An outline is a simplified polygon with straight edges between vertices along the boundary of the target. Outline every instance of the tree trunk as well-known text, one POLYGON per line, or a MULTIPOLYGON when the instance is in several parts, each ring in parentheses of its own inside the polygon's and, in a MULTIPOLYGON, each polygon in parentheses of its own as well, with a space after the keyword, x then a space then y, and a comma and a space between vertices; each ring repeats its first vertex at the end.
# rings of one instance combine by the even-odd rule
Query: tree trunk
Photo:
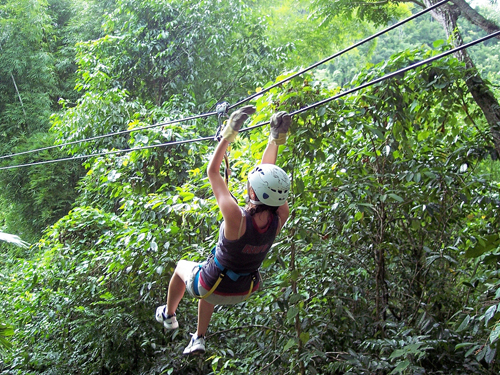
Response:
MULTIPOLYGON (((301 336, 302 332, 301 324, 300 313, 295 316, 295 322, 294 326, 298 343, 297 355, 296 356, 299 369, 298 374, 303 375, 306 373, 304 361, 301 358, 302 353, 304 344, 303 344, 301 336)), ((289 239, 291 239, 290 254, 290 264, 289 268, 291 273, 297 270, 296 258, 297 256, 297 250, 294 238, 296 233, 296 229, 294 226, 290 231, 289 239)), ((297 280, 291 279, 292 294, 298 294, 299 292, 297 280)), ((289 219, 290 222, 295 222, 296 210, 293 210, 289 219)), ((292 184, 293 185, 295 178, 295 166, 294 166, 291 178, 292 184)), ((292 203, 292 207, 294 207, 295 200, 293 198, 292 203)))
MULTIPOLYGON (((500 27, 493 22, 485 18, 468 4, 465 0, 452 0, 452 3, 456 5, 460 9, 460 14, 464 16, 468 21, 476 25, 482 29, 487 33, 490 34, 499 30, 500 30, 500 27)), ((496 38, 500 39, 500 36, 496 36, 496 38)))
MULTIPOLYGON (((465 79, 468 88, 475 101, 482 111, 490 127, 490 131, 493 138, 495 148, 498 155, 500 156, 500 106, 496 98, 480 75, 474 63, 465 49, 457 52, 456 56, 460 61, 464 62, 469 73, 465 79)), ((457 19, 462 13, 462 7, 458 7, 455 3, 461 3, 461 0, 454 0, 452 5, 446 4, 431 11, 432 16, 443 26, 448 36, 456 46, 463 45, 463 40, 457 26, 457 19)), ((430 6, 437 2, 436 0, 424 0, 426 6, 430 6)), ((478 13, 468 6, 468 14, 467 18, 471 17, 472 12, 478 13)), ((497 26, 494 31, 498 30, 497 26)))

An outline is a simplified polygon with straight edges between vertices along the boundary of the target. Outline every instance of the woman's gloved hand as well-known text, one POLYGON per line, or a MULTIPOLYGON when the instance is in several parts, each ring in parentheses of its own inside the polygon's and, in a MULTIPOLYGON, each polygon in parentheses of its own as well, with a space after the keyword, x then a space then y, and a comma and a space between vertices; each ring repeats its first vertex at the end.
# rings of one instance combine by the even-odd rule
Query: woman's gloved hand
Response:
POLYGON ((230 143, 234 141, 241 127, 251 114, 255 113, 256 109, 253 105, 249 105, 238 109, 232 113, 228 120, 227 124, 221 134, 223 138, 230 142, 230 143))
POLYGON ((285 144, 287 139, 287 135, 291 122, 291 117, 285 110, 280 112, 276 113, 271 116, 270 125, 270 131, 269 142, 279 145, 285 144))

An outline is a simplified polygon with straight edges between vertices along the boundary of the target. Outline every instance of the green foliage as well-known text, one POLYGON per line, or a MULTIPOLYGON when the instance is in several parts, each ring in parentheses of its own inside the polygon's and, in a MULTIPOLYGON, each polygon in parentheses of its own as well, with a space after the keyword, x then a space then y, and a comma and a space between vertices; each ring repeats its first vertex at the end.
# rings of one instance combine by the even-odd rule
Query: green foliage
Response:
POLYGON ((356 20, 347 23, 340 17, 333 18, 327 22, 313 9, 309 1, 277 1, 275 2, 266 2, 266 6, 261 9, 263 19, 267 26, 266 34, 269 38, 269 43, 277 49, 286 52, 286 66, 291 69, 308 66, 330 55, 337 50, 347 46, 359 39, 372 32, 367 23, 356 20))
POLYGON ((432 47, 435 41, 440 40, 445 40, 446 36, 445 32, 440 24, 432 18, 431 14, 427 14, 409 22, 400 27, 385 34, 377 39, 377 46, 374 52, 371 62, 376 63, 388 60, 392 55, 404 50, 419 48, 423 46, 432 47))
POLYGON ((108 34, 102 39, 81 44, 79 54, 82 81, 78 87, 87 89, 87 80, 96 76, 113 77, 108 87, 124 87, 135 97, 160 106, 173 95, 179 95, 188 102, 195 103, 205 110, 211 107, 220 99, 232 100, 246 94, 245 87, 262 83, 262 78, 274 73, 276 56, 269 49, 262 35, 263 25, 253 18, 250 8, 243 1, 231 1, 222 3, 217 1, 169 1, 119 1, 115 11, 109 15, 105 28, 108 34))
MULTIPOLYGON (((499 57, 496 39, 492 39, 471 48, 469 52, 482 76, 488 79, 496 85, 500 82, 500 66, 499 57)), ((487 33, 464 19, 459 19, 459 25, 465 43, 467 43, 485 36, 487 33)), ((494 5, 489 6, 484 5, 476 10, 495 24, 500 24, 500 10, 497 5, 496 8, 494 5)))
POLYGON ((53 56, 53 72, 57 77, 56 88, 56 92, 51 93, 51 98, 54 108, 60 98, 63 98, 73 103, 79 98, 80 92, 74 90, 77 66, 75 62, 76 46, 78 42, 96 39, 103 36, 102 27, 105 14, 114 8, 114 0, 87 0, 83 1, 75 0, 48 0, 47 16, 51 19, 50 36, 47 36, 48 49, 53 56))
POLYGON ((43 28, 50 28, 49 20, 46 14, 46 3, 42 1, 6 1, 0 7, 0 19, 2 30, 0 37, 0 110, 2 114, 0 118, 0 151, 2 155, 10 152, 12 148, 18 144, 19 139, 35 131, 46 130, 50 113, 50 99, 48 93, 52 91, 54 86, 54 76, 51 68, 52 56, 47 50, 43 32, 43 28))
MULTIPOLYGON (((60 163, 44 164, 23 169, 2 170, 0 181, 2 188, 2 194, 4 198, 10 205, 4 214, 7 232, 20 234, 22 238, 30 242, 36 242, 45 228, 54 223, 60 218, 68 213, 76 196, 75 188, 78 180, 84 171, 80 164, 74 161, 60 163)), ((41 162, 66 157, 66 154, 56 149, 52 149, 33 154, 20 155, 8 162, 21 165, 33 162, 41 162)), ((27 140, 25 145, 16 149, 21 151, 47 147, 53 145, 54 137, 46 133, 35 133, 27 140)))
MULTIPOLYGON (((295 117, 289 142, 282 149, 279 162, 293 178, 292 216, 262 270, 264 289, 246 303, 232 307, 218 307, 211 324, 208 339, 209 354, 203 362, 180 359, 180 353, 195 325, 196 304, 187 297, 177 311, 182 326, 176 333, 164 335, 153 318, 155 306, 163 304, 168 281, 179 258, 203 260, 215 240, 220 218, 203 172, 212 146, 203 144, 137 151, 89 160, 87 176, 82 180, 77 206, 46 232, 33 251, 33 262, 20 261, 8 266, 10 283, 1 283, 0 294, 12 296, 2 304, 10 320, 18 329, 5 362, 21 374, 29 371, 67 373, 78 367, 82 373, 227 373, 358 373, 382 371, 393 373, 486 372, 484 364, 494 369, 498 336, 496 271, 492 263, 478 263, 476 273, 471 275, 471 261, 463 255, 497 256, 489 242, 498 231, 498 184, 475 177, 474 168, 489 155, 487 139, 483 137, 486 125, 478 121, 469 127, 469 115, 478 113, 461 80, 462 65, 450 58, 415 70, 295 117), (463 306, 486 306, 465 318, 463 306), (470 341, 469 327, 478 339, 470 341), (27 313, 36 305, 37 314, 27 313), (488 338, 488 346, 478 346, 488 338)), ((257 113, 252 123, 263 121, 274 111, 286 110, 290 112, 334 94, 310 76, 294 79, 256 99, 257 113)), ((240 197, 244 192, 243 179, 265 146, 266 130, 261 128, 242 135, 233 147, 231 189, 240 197)), ((174 125, 129 134, 126 147, 194 137, 200 128, 174 125)), ((354 86, 433 55, 433 50, 408 51, 358 74, 354 86)), ((123 119, 134 120, 134 111, 124 111, 123 119)), ((139 116, 132 126, 141 126, 139 116)), ((158 110, 156 116, 168 116, 158 110)))
MULTIPOLYGON (((69 56, 62 33, 71 14, 71 3, 62 0, 42 1, 4 1, 0 7, 0 21, 1 25, 0 42, 0 152, 2 156, 53 145, 54 138, 47 134, 50 124, 50 115, 57 107, 58 99, 73 90, 72 76, 73 56, 69 56)), ((8 203, 2 214, 7 222, 7 230, 13 233, 21 234, 24 239, 35 241, 39 239, 41 231, 67 213, 75 198, 74 187, 82 171, 80 166, 66 162, 62 168, 57 165, 32 168, 27 172, 21 168, 0 172, 0 190, 4 200, 8 203)), ((29 156, 25 155, 11 159, 2 159, 2 166, 34 162, 63 157, 68 155, 52 150, 29 156)), ((74 99, 75 95, 68 95, 74 99)))
POLYGON ((356 18, 371 22, 376 25, 385 25, 395 19, 401 18, 401 15, 408 14, 408 10, 412 5, 406 5, 404 1, 394 1, 382 2, 375 0, 369 0, 362 3, 354 2, 347 0, 341 0, 333 2, 324 0, 314 0, 313 2, 314 6, 321 15, 327 19, 332 18, 334 16, 342 16, 350 20, 356 18))
POLYGON ((10 349, 12 345, 8 339, 10 337, 14 334, 13 328, 10 326, 2 322, 0 322, 0 353, 5 349, 10 349))

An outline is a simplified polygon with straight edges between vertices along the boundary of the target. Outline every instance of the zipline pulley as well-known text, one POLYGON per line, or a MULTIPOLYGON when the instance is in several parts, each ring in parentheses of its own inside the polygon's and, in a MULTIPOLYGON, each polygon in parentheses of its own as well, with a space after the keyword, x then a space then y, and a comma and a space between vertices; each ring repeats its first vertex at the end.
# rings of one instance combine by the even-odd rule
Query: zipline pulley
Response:
POLYGON ((228 102, 225 102, 217 104, 216 108, 216 112, 218 117, 218 127, 216 133, 214 137, 214 140, 218 142, 221 138, 221 134, 220 134, 223 128, 224 122, 224 118, 228 118, 229 117, 227 112, 229 108, 229 104, 228 102))

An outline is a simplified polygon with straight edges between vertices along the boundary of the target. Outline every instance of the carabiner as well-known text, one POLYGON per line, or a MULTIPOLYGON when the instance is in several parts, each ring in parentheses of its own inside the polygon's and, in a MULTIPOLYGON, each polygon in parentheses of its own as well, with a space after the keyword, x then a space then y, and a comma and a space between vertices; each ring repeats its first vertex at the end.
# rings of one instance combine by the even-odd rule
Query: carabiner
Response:
POLYGON ((218 127, 215 135, 214 138, 215 141, 220 141, 221 136, 220 134, 222 130, 223 126, 223 117, 229 117, 227 113, 227 111, 229 107, 229 103, 225 102, 217 104, 216 108, 216 112, 218 116, 218 127))
POLYGON ((216 105, 216 111, 219 117, 223 116, 228 117, 227 112, 227 111, 229 107, 229 103, 228 102, 224 102, 216 105))

